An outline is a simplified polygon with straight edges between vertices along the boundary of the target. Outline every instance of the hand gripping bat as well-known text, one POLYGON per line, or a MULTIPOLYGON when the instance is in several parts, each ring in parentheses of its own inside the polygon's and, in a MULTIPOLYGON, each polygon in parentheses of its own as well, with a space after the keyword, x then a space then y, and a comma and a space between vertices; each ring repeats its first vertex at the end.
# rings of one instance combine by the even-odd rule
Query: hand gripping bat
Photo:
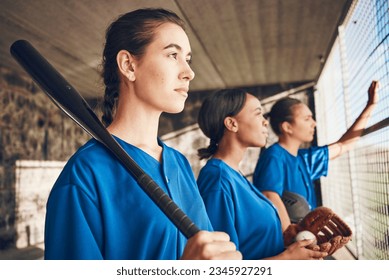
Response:
POLYGON ((108 148, 134 177, 140 186, 145 192, 188 240, 200 230, 190 219, 157 184, 124 150, 112 136, 100 121, 89 105, 84 99, 42 55, 26 40, 18 40, 13 43, 10 48, 11 54, 15 59, 42 89, 53 102, 64 112, 89 134, 108 148))

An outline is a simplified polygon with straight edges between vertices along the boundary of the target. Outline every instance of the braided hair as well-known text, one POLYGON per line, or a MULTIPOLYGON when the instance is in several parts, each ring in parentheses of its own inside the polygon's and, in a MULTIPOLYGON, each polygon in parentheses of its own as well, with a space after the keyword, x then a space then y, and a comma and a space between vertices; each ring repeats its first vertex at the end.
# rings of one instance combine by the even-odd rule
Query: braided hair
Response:
POLYGON ((135 57, 140 58, 144 53, 146 48, 153 40, 156 28, 165 23, 174 23, 185 29, 184 22, 173 12, 164 9, 146 8, 133 11, 120 16, 113 22, 107 28, 105 37, 106 41, 103 52, 102 71, 101 75, 103 79, 105 87, 104 99, 101 106, 102 114, 102 121, 105 126, 110 125, 113 120, 117 105, 117 101, 119 96, 119 87, 120 81, 118 67, 116 60, 117 54, 122 50, 126 50, 135 57))

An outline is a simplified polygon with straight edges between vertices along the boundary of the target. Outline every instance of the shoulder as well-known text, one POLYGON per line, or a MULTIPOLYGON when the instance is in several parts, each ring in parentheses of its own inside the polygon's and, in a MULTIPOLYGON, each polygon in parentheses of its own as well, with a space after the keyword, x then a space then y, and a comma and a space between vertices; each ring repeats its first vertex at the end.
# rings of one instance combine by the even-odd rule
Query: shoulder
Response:
POLYGON ((108 164, 103 162, 103 160, 114 160, 114 155, 102 144, 94 139, 90 139, 89 141, 79 148, 73 156, 68 161, 67 165, 78 166, 76 165, 93 166, 104 163, 104 165, 108 164))
POLYGON ((279 155, 283 154, 285 150, 277 143, 275 143, 273 144, 264 150, 265 155, 266 154, 275 155, 279 155))
POLYGON ((110 153, 101 143, 94 139, 91 139, 74 153, 65 165, 58 177, 50 193, 50 201, 54 201, 68 196, 68 199, 73 198, 77 195, 79 201, 82 197, 88 197, 88 201, 92 201, 97 204, 98 198, 98 176, 103 177, 109 180, 108 175, 114 166, 112 166, 113 158, 110 153))
POLYGON ((198 180, 197 180, 199 187, 204 189, 206 185, 208 189, 210 187, 218 188, 217 186, 223 179, 225 175, 226 171, 225 169, 222 161, 217 159, 211 159, 207 161, 207 163, 201 169, 199 173, 198 180))
POLYGON ((231 188, 237 184, 239 175, 237 171, 234 170, 221 160, 217 159, 210 159, 206 164, 200 171, 197 182, 200 190, 205 191, 218 191, 231 192, 231 188))
POLYGON ((107 172, 107 165, 111 168, 113 163, 117 162, 111 152, 102 144, 95 139, 91 139, 77 150, 68 161, 65 166, 61 173, 58 181, 62 182, 64 184, 80 185, 82 181, 89 181, 94 174, 103 173, 107 172))
POLYGON ((281 147, 277 142, 265 150, 260 154, 259 159, 254 170, 253 179, 254 185, 258 186, 264 184, 268 185, 271 180, 277 180, 281 177, 278 176, 283 176, 284 172, 290 165, 290 157, 287 151, 281 147), (272 174, 272 176, 268 175, 272 174))
POLYGON ((323 153, 328 153, 328 145, 323 145, 325 146, 313 146, 306 149, 299 149, 298 154, 303 157, 308 157, 306 156, 313 155, 323 153))
POLYGON ((275 159, 279 160, 285 157, 286 153, 285 149, 284 149, 277 143, 275 143, 264 150, 260 155, 260 160, 268 160, 275 159))
POLYGON ((202 167, 200 171, 199 178, 208 175, 210 175, 215 178, 220 178, 222 173, 223 173, 223 168, 222 161, 213 159, 209 159, 206 164, 202 167))

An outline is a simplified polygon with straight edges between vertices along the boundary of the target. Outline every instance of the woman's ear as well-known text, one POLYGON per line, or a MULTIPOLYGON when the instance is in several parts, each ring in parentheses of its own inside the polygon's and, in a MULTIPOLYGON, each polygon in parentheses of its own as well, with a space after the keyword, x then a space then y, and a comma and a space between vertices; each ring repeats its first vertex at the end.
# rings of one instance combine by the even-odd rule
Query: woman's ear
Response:
POLYGON ((134 61, 135 61, 134 57, 127 51, 125 50, 121 50, 117 55, 117 60, 118 68, 121 74, 124 76, 129 80, 133 82, 136 78, 135 75, 135 65, 134 61))
POLYGON ((285 121, 279 126, 281 126, 280 129, 281 127, 281 132, 284 133, 291 135, 293 134, 293 131, 290 123, 286 121, 285 121))
POLYGON ((224 124, 227 130, 234 132, 237 132, 238 130, 238 124, 236 119, 232 117, 226 117, 224 120, 224 124))

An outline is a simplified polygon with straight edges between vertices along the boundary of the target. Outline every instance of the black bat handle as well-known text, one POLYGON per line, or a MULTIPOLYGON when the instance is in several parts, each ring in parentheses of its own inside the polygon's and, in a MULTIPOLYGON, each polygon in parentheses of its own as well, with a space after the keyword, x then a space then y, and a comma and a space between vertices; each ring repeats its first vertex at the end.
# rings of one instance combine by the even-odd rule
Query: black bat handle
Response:
POLYGON ((42 89, 55 104, 89 134, 108 148, 120 161, 124 166, 134 177, 145 192, 172 222, 185 237, 190 238, 200 230, 191 220, 153 180, 125 151, 112 136, 100 121, 89 105, 82 97, 46 59, 26 40, 18 40, 13 43, 10 49, 11 54, 15 59, 42 89))

